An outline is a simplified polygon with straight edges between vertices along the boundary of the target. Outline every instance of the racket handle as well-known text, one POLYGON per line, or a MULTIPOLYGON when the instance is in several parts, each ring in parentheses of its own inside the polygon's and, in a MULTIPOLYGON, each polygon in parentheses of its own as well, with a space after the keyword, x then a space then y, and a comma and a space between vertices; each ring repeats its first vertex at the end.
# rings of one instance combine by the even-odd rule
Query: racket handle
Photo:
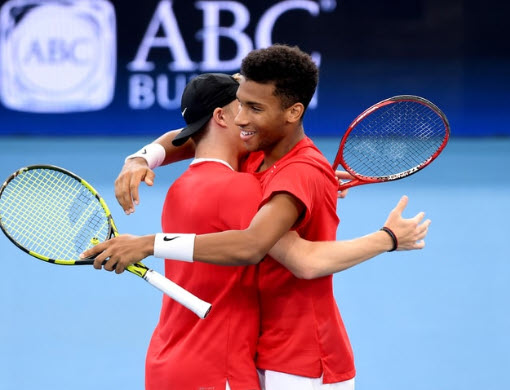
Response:
POLYGON ((143 278, 149 283, 167 295, 193 312, 201 318, 205 318, 208 314, 212 306, 211 304, 202 300, 191 293, 154 270, 148 270, 143 278))

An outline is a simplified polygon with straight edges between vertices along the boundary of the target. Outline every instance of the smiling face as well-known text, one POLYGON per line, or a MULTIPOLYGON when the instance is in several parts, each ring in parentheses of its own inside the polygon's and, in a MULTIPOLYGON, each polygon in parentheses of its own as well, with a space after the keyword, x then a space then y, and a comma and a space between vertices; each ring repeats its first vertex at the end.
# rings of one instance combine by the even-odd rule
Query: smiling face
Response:
POLYGON ((273 93, 275 88, 273 83, 258 83, 253 81, 242 79, 237 93, 237 97, 240 103, 239 111, 235 119, 235 124, 241 129, 241 138, 249 151, 256 151, 261 150, 268 154, 274 150, 292 134, 295 128, 296 122, 293 117, 292 111, 294 106, 287 108, 283 108, 280 98, 273 93))
POLYGON ((245 144, 239 135, 239 128, 235 122, 235 118, 238 114, 240 105, 238 101, 234 99, 231 103, 224 107, 222 109, 224 113, 224 117, 225 123, 228 129, 228 133, 230 142, 230 146, 232 150, 236 151, 239 157, 246 155, 248 151, 245 144))

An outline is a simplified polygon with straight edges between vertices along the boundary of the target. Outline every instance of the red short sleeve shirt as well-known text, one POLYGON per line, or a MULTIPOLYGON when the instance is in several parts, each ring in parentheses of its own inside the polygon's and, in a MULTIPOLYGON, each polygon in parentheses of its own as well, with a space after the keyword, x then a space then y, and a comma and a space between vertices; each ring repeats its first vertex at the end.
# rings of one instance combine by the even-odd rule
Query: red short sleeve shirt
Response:
MULTIPOLYGON (((160 319, 153 334, 147 353, 146 364, 146 390, 175 390, 224 389, 227 379, 232 390, 260 389, 254 361, 259 330, 259 304, 257 286, 257 266, 225 267, 197 262, 193 263, 165 260, 165 275, 201 298, 214 304, 206 319, 200 319, 194 314, 164 295, 160 319)), ((170 187, 163 207, 162 220, 163 231, 204 234, 232 229, 245 229, 255 214, 261 199, 260 182, 250 174, 234 172, 229 167, 217 162, 205 161, 193 165, 170 187)))
MULTIPOLYGON (((312 280, 304 280, 296 278, 285 268, 268 256, 259 266, 259 291, 261 303, 261 332, 257 349, 257 367, 308 377, 319 377, 324 374, 324 383, 339 382, 353 378, 355 374, 353 354, 345 328, 333 294, 332 275, 312 280)), ((305 207, 305 213, 295 227, 300 236, 311 241, 335 240, 339 220, 336 213, 338 182, 330 165, 310 139, 304 138, 290 152, 271 167, 260 173, 255 172, 264 158, 260 153, 252 154, 243 165, 243 170, 254 173, 261 182, 263 192, 261 205, 267 202, 277 192, 287 192, 299 199, 305 207)))

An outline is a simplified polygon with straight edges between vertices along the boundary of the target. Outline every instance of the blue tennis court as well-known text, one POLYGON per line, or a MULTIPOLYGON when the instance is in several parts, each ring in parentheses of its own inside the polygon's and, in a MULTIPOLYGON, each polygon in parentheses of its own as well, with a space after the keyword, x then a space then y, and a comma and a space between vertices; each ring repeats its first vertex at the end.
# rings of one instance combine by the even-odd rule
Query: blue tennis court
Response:
MULTIPOLYGON (((415 95, 428 99, 443 110, 451 125, 452 137, 445 151, 427 169, 401 181, 355 187, 337 204, 341 222, 336 238, 350 239, 378 230, 402 195, 409 195, 408 218, 423 210, 432 221, 424 251, 387 253, 334 276, 335 295, 353 346, 357 369, 356 390, 509 390, 510 347, 508 301, 510 294, 510 259, 506 245, 510 238, 510 130, 506 116, 510 99, 510 41, 508 37, 509 2, 499 2, 496 8, 482 2, 458 0, 409 0, 401 3, 372 0, 185 1, 151 0, 132 2, 105 0, 0 0, 0 184, 15 170, 31 164, 52 164, 68 169, 90 182, 107 201, 120 233, 147 234, 159 231, 162 205, 169 185, 186 169, 189 161, 158 169, 154 187, 141 186, 141 204, 133 215, 125 216, 114 196, 114 182, 127 156, 166 131, 184 126, 180 99, 187 83, 202 72, 238 73, 248 52, 278 43, 296 45, 309 54, 319 69, 319 83, 304 119, 305 130, 332 163, 341 137, 353 119, 373 104, 396 95, 415 95)), ((146 349, 160 313, 161 293, 130 273, 119 275, 86 267, 50 266, 20 251, 0 232, 1 279, 0 284, 0 390, 143 390, 146 349)), ((162 260, 149 258, 146 265, 163 272, 162 260)))
MULTIPOLYGON (((504 389, 510 386, 506 371, 510 364, 510 316, 507 312, 507 302, 510 295, 510 267, 506 244, 508 240, 510 209, 510 138, 454 138, 445 151, 429 168, 407 179, 391 183, 363 186, 351 189, 347 199, 339 200, 338 208, 341 221, 337 239, 352 238, 379 229, 402 194, 409 195, 408 217, 423 209, 432 220, 426 248, 420 252, 386 254, 335 276, 335 293, 354 348, 357 366, 357 389, 400 390, 447 390, 504 389)), ((0 324, 0 390, 62 390, 143 389, 145 352, 159 313, 161 294, 132 275, 126 274, 119 276, 87 267, 68 268, 46 264, 22 253, 1 234, 0 242, 3 276, 0 286, 2 313, 0 324)), ((158 169, 155 187, 141 189, 141 204, 134 215, 125 216, 113 197, 113 183, 126 156, 153 138, 2 137, 0 141, 0 181, 22 166, 40 163, 62 166, 84 177, 106 198, 121 233, 145 234, 159 231, 160 211, 168 185, 188 166, 185 162, 158 169)), ((313 138, 317 145, 332 162, 339 140, 335 138, 313 138)), ((152 267, 162 271, 162 261, 153 258, 146 261, 152 267)))

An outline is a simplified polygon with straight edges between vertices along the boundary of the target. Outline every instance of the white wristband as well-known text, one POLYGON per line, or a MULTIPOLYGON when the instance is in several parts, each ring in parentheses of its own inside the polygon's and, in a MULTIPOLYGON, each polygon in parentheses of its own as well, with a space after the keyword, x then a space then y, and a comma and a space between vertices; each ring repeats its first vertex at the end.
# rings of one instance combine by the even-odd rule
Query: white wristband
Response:
POLYGON ((163 233, 157 233, 155 238, 154 247, 154 257, 160 258, 193 262, 194 243, 196 234, 185 234, 163 233))
POLYGON ((140 157, 146 160, 150 169, 153 169, 160 166, 163 162, 165 158, 166 154, 165 150, 163 146, 157 143, 152 143, 145 146, 137 152, 126 157, 125 162, 129 159, 133 158, 140 157))

